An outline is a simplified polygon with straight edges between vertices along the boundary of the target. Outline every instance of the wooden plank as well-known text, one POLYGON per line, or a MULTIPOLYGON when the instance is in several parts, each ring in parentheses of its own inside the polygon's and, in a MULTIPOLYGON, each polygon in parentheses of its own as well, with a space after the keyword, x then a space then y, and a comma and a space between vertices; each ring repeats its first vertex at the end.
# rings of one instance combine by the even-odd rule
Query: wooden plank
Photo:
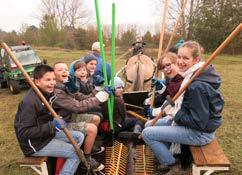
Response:
POLYGON ((203 154, 200 146, 190 146, 190 149, 192 154, 193 160, 194 162, 197 166, 206 164, 206 160, 203 154))
POLYGON ((33 165, 39 165, 45 161, 47 161, 47 157, 24 157, 22 158, 17 160, 16 163, 20 164, 33 165))
POLYGON ((230 163, 228 159, 225 155, 223 151, 219 145, 218 141, 215 138, 212 142, 207 145, 201 147, 203 154, 206 160, 207 166, 230 166, 230 163))

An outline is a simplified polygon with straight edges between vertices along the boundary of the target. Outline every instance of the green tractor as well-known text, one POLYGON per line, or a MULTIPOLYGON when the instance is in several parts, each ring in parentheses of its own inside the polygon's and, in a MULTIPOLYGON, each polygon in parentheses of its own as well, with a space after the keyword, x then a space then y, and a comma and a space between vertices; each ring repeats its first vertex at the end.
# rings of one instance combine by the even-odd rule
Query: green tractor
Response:
MULTIPOLYGON (((27 87, 28 85, 25 78, 21 72, 15 64, 10 57, 5 51, 4 49, 1 49, 0 60, 0 84, 1 88, 4 88, 9 87, 12 94, 16 94, 20 92, 22 87, 27 87)), ((19 46, 14 46, 10 47, 12 51, 13 51, 27 73, 32 77, 33 71, 35 67, 41 64, 46 63, 46 59, 42 62, 38 55, 36 53, 32 48, 31 46, 27 45, 23 45, 19 46)))

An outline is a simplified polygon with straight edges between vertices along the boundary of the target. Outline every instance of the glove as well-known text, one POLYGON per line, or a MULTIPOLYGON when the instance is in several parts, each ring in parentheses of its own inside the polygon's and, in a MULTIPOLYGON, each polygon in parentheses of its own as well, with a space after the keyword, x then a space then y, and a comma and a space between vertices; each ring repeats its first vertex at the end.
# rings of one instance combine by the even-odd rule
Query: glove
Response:
POLYGON ((154 116, 152 110, 153 112, 153 108, 151 108, 149 107, 146 112, 147 112, 147 117, 148 115, 149 119, 153 119, 157 116, 154 116))
POLYGON ((102 86, 104 83, 104 78, 102 76, 98 75, 94 75, 93 80, 94 87, 95 86, 102 86))
POLYGON ((147 114, 150 119, 152 119, 156 117, 160 114, 161 110, 161 108, 150 108, 147 110, 147 114))
POLYGON ((79 89, 76 84, 76 77, 74 76, 69 76, 67 81, 64 82, 64 86, 65 85, 67 91, 71 93, 75 93, 79 91, 79 89))
POLYGON ((143 111, 145 116, 149 116, 149 113, 150 105, 144 105, 144 111, 143 111))
POLYGON ((161 90, 166 84, 166 80, 164 79, 160 79, 160 80, 156 78, 152 78, 151 88, 152 86, 152 89, 155 85, 156 86, 156 90, 161 90))
POLYGON ((98 100, 102 103, 108 100, 109 96, 109 94, 105 91, 100 91, 95 95, 98 100))
POLYGON ((103 90, 109 94, 110 95, 115 95, 115 88, 109 86, 105 86, 103 90))
POLYGON ((60 119, 61 120, 57 120, 56 118, 53 119, 52 124, 56 129, 57 131, 58 132, 64 129, 65 127, 66 129, 67 124, 66 123, 62 118, 61 116, 60 119))
POLYGON ((151 103, 151 98, 149 97, 150 98, 146 98, 143 103, 143 105, 148 105, 148 107, 151 103))

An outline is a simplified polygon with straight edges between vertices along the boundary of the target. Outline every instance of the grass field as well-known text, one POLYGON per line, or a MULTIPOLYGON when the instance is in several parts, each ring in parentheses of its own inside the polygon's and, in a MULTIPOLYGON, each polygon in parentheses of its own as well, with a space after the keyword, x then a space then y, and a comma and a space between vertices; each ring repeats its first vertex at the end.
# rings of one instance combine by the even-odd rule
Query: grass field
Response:
MULTIPOLYGON (((217 132, 217 137, 219 142, 232 164, 230 172, 220 173, 218 174, 238 175, 242 174, 242 117, 240 116, 242 113, 242 76, 241 72, 242 68, 242 56, 235 56, 221 55, 214 62, 215 66, 220 74, 223 81, 221 90, 225 100, 225 106, 223 112, 223 117, 224 121, 222 127, 219 128, 217 132)), ((15 164, 15 160, 21 157, 22 153, 18 145, 13 128, 13 123, 16 110, 19 102, 26 92, 26 90, 17 95, 11 95, 9 89, 0 89, 0 175, 27 175, 35 174, 30 170, 25 168, 21 168, 15 164)), ((37 48, 37 51, 41 58, 47 59, 50 65, 57 61, 63 61, 69 64, 69 63, 87 53, 89 51, 77 51, 52 48, 37 48)), ((125 63, 124 59, 116 61, 116 72, 125 63)), ((116 53, 119 55, 124 52, 121 51, 116 53)), ((110 53, 106 54, 109 58, 110 53)), ((151 53, 154 57, 155 53, 151 53)))

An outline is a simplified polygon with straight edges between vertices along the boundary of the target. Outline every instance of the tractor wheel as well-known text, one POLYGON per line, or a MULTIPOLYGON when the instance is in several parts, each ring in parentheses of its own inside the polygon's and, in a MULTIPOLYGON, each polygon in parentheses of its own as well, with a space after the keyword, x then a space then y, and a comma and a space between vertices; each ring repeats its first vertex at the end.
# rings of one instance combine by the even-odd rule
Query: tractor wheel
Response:
POLYGON ((21 91, 20 90, 19 82, 14 80, 10 80, 9 86, 10 90, 12 93, 13 94, 17 94, 21 91))
POLYGON ((1 88, 6 88, 7 86, 7 81, 1 81, 0 84, 1 88))

